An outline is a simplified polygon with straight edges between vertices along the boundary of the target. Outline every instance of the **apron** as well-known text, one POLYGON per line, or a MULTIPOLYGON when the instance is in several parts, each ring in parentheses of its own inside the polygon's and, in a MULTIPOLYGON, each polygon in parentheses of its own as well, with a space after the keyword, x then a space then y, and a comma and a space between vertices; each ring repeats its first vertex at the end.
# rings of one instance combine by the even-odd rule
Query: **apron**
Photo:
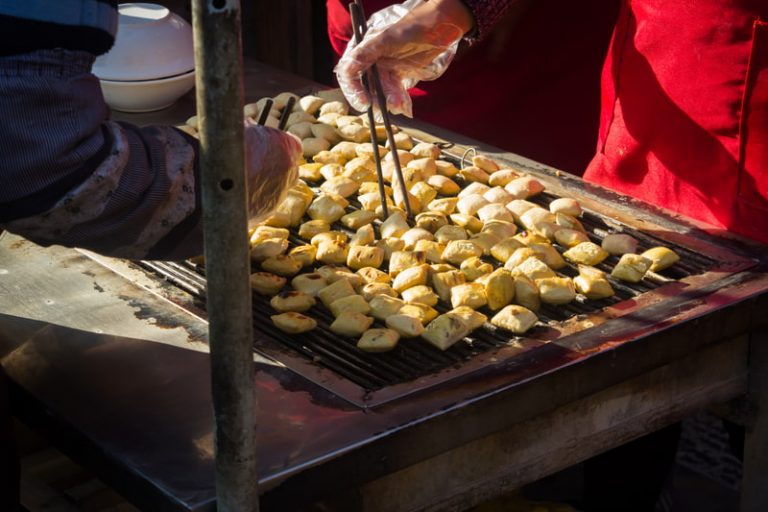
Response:
POLYGON ((584 176, 588 180, 726 230, 768 243, 768 3, 764 0, 628 0, 623 3, 602 75, 602 106, 597 151, 584 176))

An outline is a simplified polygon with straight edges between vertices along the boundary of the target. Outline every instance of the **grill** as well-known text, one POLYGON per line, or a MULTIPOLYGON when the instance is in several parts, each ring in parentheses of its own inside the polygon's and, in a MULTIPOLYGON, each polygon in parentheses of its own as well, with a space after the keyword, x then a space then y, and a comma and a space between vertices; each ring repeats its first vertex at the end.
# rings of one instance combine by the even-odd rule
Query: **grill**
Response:
MULTIPOLYGON (((328 311, 317 305, 307 313, 319 322, 315 330, 299 335, 289 335, 275 328, 269 317, 272 311, 267 298, 253 294, 254 350, 270 356, 310 379, 361 407, 373 406, 471 372, 487 362, 516 355, 536 348, 569 331, 582 330, 592 325, 589 320, 595 315, 605 315, 607 311, 640 307, 643 298, 658 297, 668 292, 667 288, 694 278, 709 275, 729 263, 639 230, 594 211, 586 209, 580 219, 593 241, 599 244, 605 235, 617 232, 629 234, 639 241, 638 252, 659 245, 670 247, 682 257, 672 268, 658 273, 650 273, 641 282, 634 284, 620 282, 608 276, 615 291, 615 296, 600 300, 589 300, 579 295, 573 302, 560 306, 543 305, 538 314, 541 323, 521 338, 487 323, 445 352, 418 340, 402 340, 392 352, 372 355, 355 348, 356 340, 333 333, 328 328, 333 319, 328 311), (560 328, 569 323, 575 325, 567 329, 560 328)), ((206 282, 203 266, 189 262, 179 263, 144 261, 141 266, 195 297, 204 311, 206 282)), ((546 192, 529 199, 545 207, 559 196, 546 192)), ((609 274, 620 258, 611 256, 596 267, 609 274)), ((559 274, 571 277, 578 275, 577 268, 569 263, 559 274)), ((290 241, 292 246, 306 243, 292 235, 290 241)), ((442 313, 449 309, 442 303, 435 308, 442 313)), ((340 224, 332 228, 350 232, 340 224)), ((350 208, 360 208, 359 204, 351 203, 350 208)), ((489 317, 493 312, 484 310, 489 317)))

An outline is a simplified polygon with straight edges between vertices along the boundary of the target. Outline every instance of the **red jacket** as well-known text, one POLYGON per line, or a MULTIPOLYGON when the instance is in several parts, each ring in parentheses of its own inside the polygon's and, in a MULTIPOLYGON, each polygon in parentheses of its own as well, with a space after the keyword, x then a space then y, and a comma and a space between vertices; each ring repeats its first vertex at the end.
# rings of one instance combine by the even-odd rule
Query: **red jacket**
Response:
POLYGON ((768 243, 768 3, 764 0, 699 0, 695 1, 635 0, 623 3, 603 73, 602 86, 602 113, 597 152, 584 177, 588 180, 714 225, 768 243))
MULTIPOLYGON (((613 22, 610 1, 535 1, 508 35, 503 20, 497 24, 491 37, 458 58, 441 79, 419 85, 431 95, 413 99, 416 117, 577 174, 582 150, 593 154, 585 179, 710 224, 768 243, 768 0, 622 0, 601 79, 602 101, 596 153, 590 142, 598 124, 592 121, 590 58, 604 58, 599 45, 599 30, 613 22), (507 41, 502 45, 483 46, 498 38, 507 41)), ((343 0, 328 0, 330 17, 333 4, 348 3, 343 0)))

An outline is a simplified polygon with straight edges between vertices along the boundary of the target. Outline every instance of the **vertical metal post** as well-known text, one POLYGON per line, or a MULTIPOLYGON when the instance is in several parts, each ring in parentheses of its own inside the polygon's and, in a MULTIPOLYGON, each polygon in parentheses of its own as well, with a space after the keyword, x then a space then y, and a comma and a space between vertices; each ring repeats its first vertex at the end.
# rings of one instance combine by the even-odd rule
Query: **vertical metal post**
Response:
POLYGON ((217 507, 218 512, 249 512, 258 510, 255 426, 255 403, 253 377, 251 292, 248 278, 250 271, 247 234, 246 185, 244 170, 242 54, 240 0, 192 0, 196 68, 197 110, 200 126, 202 200, 203 208, 212 390, 215 420, 214 431, 217 507))

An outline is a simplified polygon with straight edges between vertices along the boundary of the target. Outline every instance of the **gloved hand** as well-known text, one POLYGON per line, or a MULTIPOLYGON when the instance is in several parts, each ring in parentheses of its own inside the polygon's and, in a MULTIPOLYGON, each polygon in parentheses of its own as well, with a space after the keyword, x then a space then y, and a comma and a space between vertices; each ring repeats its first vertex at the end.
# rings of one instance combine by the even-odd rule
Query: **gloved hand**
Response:
POLYGON ((245 144, 245 158, 248 186, 248 202, 249 228, 267 216, 285 199, 288 189, 297 183, 298 176, 298 164, 302 156, 302 148, 299 139, 292 134, 264 126, 258 125, 246 119, 244 132, 245 144))
POLYGON ((455 55, 460 38, 473 27, 474 21, 470 12, 460 0, 408 0, 402 4, 392 5, 373 14, 368 21, 368 30, 360 44, 355 46, 353 37, 335 69, 338 82, 351 106, 361 112, 367 110, 371 100, 362 83, 362 75, 373 63, 377 64, 383 91, 386 97, 388 110, 394 114, 404 114, 412 118, 412 103, 407 90, 422 80, 434 80, 445 71, 455 55))

